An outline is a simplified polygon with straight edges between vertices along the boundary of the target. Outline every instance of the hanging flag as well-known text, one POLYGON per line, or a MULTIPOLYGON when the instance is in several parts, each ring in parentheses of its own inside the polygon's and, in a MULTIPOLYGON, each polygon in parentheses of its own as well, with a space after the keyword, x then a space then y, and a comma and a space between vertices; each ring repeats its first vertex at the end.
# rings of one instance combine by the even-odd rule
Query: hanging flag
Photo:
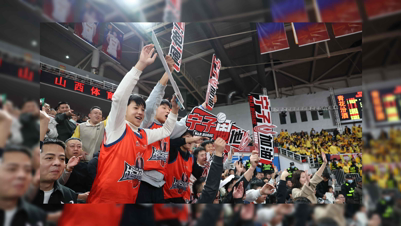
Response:
POLYGON ((42 8, 44 15, 53 20, 57 22, 61 22, 66 23, 73 22, 75 18, 74 11, 75 0, 56 0, 58 1, 50 0, 43 0, 43 8, 42 8))
POLYGON ((105 54, 118 61, 118 62, 121 60, 122 48, 124 37, 124 33, 116 27, 111 23, 106 23, 104 31, 103 40, 102 50, 105 54))
POLYGON ((227 119, 225 113, 220 113, 216 116, 205 110, 199 107, 195 107, 187 117, 186 121, 186 125, 189 131, 193 132, 194 136, 200 136, 207 137, 211 139, 215 140, 219 137, 226 141, 227 145, 231 146, 240 150, 240 151, 246 148, 250 141, 249 132, 250 131, 246 131, 239 127, 232 121, 227 119))
POLYGON ((267 53, 274 52, 282 50, 289 49, 289 46, 285 29, 284 24, 285 23, 258 23, 256 24, 257 30, 259 43, 261 54, 265 54, 267 53))
POLYGON ((356 1, 354 0, 314 0, 314 6, 316 11, 317 17, 318 22, 360 22, 361 18, 356 1))
POLYGON ((163 21, 166 22, 177 22, 181 21, 181 12, 182 0, 166 0, 166 5, 165 5, 163 21))
POLYGON ((177 73, 180 72, 180 69, 183 52, 184 39, 185 27, 185 23, 173 23, 173 28, 171 32, 171 38, 172 42, 169 49, 169 53, 168 53, 173 59, 175 63, 174 65, 174 69, 177 73))
POLYGON ((90 44, 96 47, 100 42, 99 40, 102 34, 101 31, 101 26, 100 25, 102 21, 103 23, 103 17, 102 13, 97 10, 91 3, 86 3, 82 10, 81 9, 80 18, 81 23, 75 23, 74 30, 74 34, 76 35, 90 44))
POLYGON ((354 34, 362 32, 362 23, 332 23, 332 26, 335 37, 337 38, 354 34))
POLYGON ((219 59, 213 53, 211 68, 210 72, 209 79, 208 87, 206 95, 206 106, 207 110, 211 111, 213 109, 214 105, 214 104, 213 100, 217 92, 218 86, 217 88, 218 82, 219 74, 221 66, 221 63, 219 59))
POLYGON ((292 23, 295 41, 295 43, 299 45, 299 47, 312 44, 321 42, 326 41, 330 39, 326 28, 325 23, 292 23))
POLYGON ((260 162, 267 164, 271 163, 274 158, 274 148, 273 144, 274 140, 273 134, 274 136, 276 132, 272 130, 276 127, 272 122, 270 107, 270 102, 267 95, 249 94, 248 97, 249 102, 252 120, 254 141, 254 144, 259 152, 260 158, 260 162))
POLYGON ((309 22, 309 20, 305 7, 304 0, 270 0, 270 6, 273 19, 273 22, 309 22))
POLYGON ((382 17, 388 16, 399 13, 401 12, 401 1, 397 0, 386 0, 382 1, 376 0, 365 0, 363 1, 365 8, 365 10, 369 19, 374 19, 382 17))

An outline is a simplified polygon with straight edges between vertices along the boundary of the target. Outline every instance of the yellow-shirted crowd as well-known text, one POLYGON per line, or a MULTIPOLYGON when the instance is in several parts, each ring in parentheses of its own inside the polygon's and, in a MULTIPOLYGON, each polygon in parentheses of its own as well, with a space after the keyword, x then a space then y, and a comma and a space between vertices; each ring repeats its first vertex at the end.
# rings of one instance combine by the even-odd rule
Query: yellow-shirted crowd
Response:
POLYGON ((275 139, 275 143, 277 147, 281 147, 296 153, 303 155, 312 156, 316 158, 323 151, 327 154, 335 154, 358 153, 362 153, 362 127, 353 125, 352 130, 347 127, 345 127, 343 134, 337 133, 330 133, 324 130, 318 133, 312 129, 309 134, 306 132, 296 133, 290 134, 286 131, 282 130, 279 135, 275 139))
POLYGON ((391 189, 398 188, 401 192, 401 174, 400 176, 401 166, 400 158, 401 150, 401 130, 399 129, 391 128, 388 134, 383 131, 378 139, 370 139, 368 147, 364 147, 364 153, 362 159, 364 166, 364 183, 377 183, 380 188, 387 189, 391 189))

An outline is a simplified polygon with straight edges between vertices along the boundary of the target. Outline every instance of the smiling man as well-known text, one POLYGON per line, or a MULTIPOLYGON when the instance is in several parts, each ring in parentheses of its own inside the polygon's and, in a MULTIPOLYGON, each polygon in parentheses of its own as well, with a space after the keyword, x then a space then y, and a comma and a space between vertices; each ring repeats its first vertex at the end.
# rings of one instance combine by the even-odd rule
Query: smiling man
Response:
POLYGON ((89 117, 88 121, 82 123, 77 126, 73 135, 71 136, 74 138, 79 138, 82 142, 82 150, 84 151, 83 155, 84 157, 83 161, 89 161, 93 158, 93 154, 98 152, 100 149, 104 134, 104 130, 106 125, 107 120, 102 121, 102 112, 101 108, 97 106, 93 106, 90 110, 89 117))

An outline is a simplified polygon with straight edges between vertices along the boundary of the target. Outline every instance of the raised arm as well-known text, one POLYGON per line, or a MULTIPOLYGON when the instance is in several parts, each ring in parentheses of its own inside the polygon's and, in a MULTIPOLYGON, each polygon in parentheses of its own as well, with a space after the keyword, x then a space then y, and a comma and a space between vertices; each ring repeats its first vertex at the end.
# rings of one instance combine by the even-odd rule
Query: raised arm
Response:
POLYGON ((112 97, 112 104, 111 109, 108 120, 105 130, 106 130, 107 139, 106 144, 109 144, 119 139, 125 130, 125 117, 127 106, 128 101, 133 89, 137 83, 142 72, 146 67, 154 62, 157 56, 157 52, 152 56, 154 50, 153 46, 155 45, 151 44, 144 47, 141 52, 140 58, 136 65, 126 74, 120 83, 112 97))
MULTIPOLYGON (((168 75, 169 74, 165 73, 153 89, 148 98, 146 101, 146 105, 147 107, 145 110, 145 116, 141 126, 143 128, 149 128, 149 127, 152 123, 156 114, 156 111, 159 106, 162 99, 165 93, 165 89, 168 81, 168 75)), ((174 62, 170 55, 165 57, 165 58, 168 65, 170 69, 171 72, 173 69, 174 62)))

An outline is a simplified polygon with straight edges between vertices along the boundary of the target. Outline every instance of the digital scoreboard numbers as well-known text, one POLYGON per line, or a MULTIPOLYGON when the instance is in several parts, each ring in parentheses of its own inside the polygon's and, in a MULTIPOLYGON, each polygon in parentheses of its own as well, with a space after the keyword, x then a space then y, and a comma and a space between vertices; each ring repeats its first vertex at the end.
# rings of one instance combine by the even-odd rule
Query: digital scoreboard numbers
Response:
POLYGON ((401 115, 401 86, 395 86, 397 87, 388 88, 377 90, 370 90, 370 97, 372 105, 375 121, 378 123, 383 123, 390 122, 388 123, 396 122, 400 121, 401 115))
POLYGON ((362 91, 357 92, 345 94, 337 95, 335 96, 341 122, 346 123, 346 122, 350 122, 361 121, 362 119, 362 112, 363 108, 362 101, 362 91))

